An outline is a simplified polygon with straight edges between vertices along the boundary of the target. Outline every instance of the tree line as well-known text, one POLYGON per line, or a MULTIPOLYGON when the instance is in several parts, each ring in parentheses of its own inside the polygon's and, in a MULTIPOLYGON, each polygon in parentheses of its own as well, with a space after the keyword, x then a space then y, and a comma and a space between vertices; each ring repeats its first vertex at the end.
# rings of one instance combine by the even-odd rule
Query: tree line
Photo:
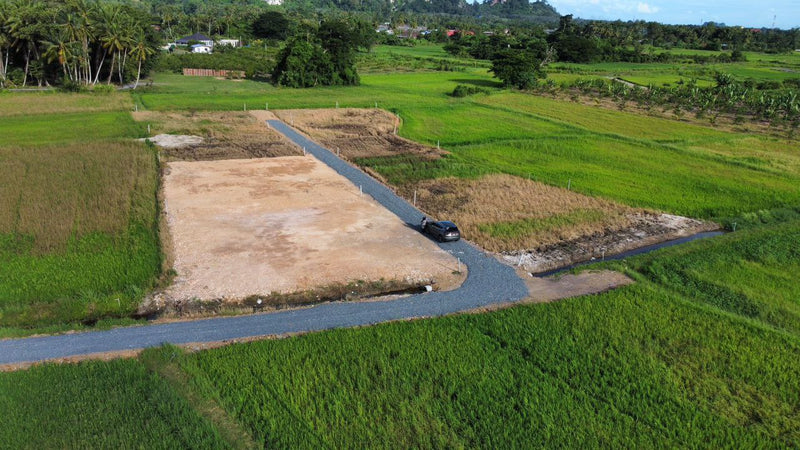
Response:
POLYGON ((134 86, 138 84, 142 74, 148 70, 157 52, 159 37, 152 25, 152 18, 146 11, 129 4, 80 0, 53 1, 39 0, 0 0, 0 88, 35 84, 39 86, 58 85, 68 88, 116 82, 121 84, 135 79, 134 86))

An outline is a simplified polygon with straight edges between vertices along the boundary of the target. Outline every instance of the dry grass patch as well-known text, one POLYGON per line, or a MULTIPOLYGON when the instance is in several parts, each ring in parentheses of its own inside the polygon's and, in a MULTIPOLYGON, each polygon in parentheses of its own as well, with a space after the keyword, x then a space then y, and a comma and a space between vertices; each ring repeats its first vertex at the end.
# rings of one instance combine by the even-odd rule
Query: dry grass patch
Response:
POLYGON ((96 142, 58 147, 43 147, 35 149, 0 148, 0 171, 3 181, 0 185, 0 233, 32 238, 32 251, 40 254, 62 249, 72 237, 79 237, 96 231, 114 235, 126 230, 132 218, 145 218, 154 216, 154 201, 151 196, 157 182, 154 158, 142 144, 131 142, 96 142))
POLYGON ((132 110, 133 106, 132 100, 129 94, 116 92, 98 94, 86 93, 32 92, 34 93, 10 93, 0 94, 0 117, 28 116, 46 114, 65 114, 85 112, 89 113, 132 110))
POLYGON ((340 152, 341 156, 347 159, 387 156, 412 153, 420 155, 426 159, 437 159, 447 152, 404 139, 394 134, 400 123, 396 116, 386 111, 379 109, 340 108, 342 109, 285 110, 273 112, 283 121, 299 129, 309 136, 329 149, 340 152))
POLYGON ((413 198, 413 191, 417 190, 417 206, 439 218, 453 220, 458 224, 464 236, 487 250, 498 252, 535 248, 583 236, 612 232, 631 225, 630 215, 641 211, 601 199, 589 197, 564 189, 509 175, 497 174, 475 179, 449 178, 423 181, 413 186, 407 185, 400 188, 406 198, 413 198))
POLYGON ((287 156, 302 155, 301 150, 287 142, 281 135, 268 128, 260 121, 247 112, 158 112, 149 111, 133 113, 135 120, 151 124, 151 134, 173 134, 201 136, 206 141, 202 144, 176 148, 162 149, 161 154, 168 160, 213 160, 287 156))

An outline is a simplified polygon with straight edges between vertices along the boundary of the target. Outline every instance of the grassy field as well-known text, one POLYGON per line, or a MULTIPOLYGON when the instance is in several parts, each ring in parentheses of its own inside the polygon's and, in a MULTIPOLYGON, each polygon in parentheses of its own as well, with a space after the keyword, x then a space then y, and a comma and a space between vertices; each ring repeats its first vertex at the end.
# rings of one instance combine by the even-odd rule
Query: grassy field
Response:
MULTIPOLYGON (((708 63, 704 64, 675 62, 667 63, 597 63, 591 64, 559 63, 551 64, 546 71, 557 81, 568 79, 605 77, 610 78, 620 78, 642 86, 655 86, 674 85, 695 80, 699 86, 709 86, 715 84, 715 74, 719 72, 729 73, 741 81, 749 79, 757 82, 766 81, 781 81, 796 78, 800 64, 800 55, 793 53, 776 55, 745 52, 745 62, 723 63, 708 63)), ((729 52, 683 49, 672 49, 667 52, 677 55, 714 57, 722 54, 729 55, 729 52)), ((657 49, 656 54, 665 50, 657 49)))
POLYGON ((633 268, 649 280, 662 284, 696 302, 711 305, 734 314, 749 318, 762 325, 800 336, 800 286, 797 282, 797 276, 800 272, 800 248, 789 243, 800 242, 800 224, 796 221, 762 230, 758 228, 722 239, 699 243, 691 247, 674 248, 639 260, 633 268))
POLYGON ((404 123, 400 131, 404 137, 431 145, 438 143, 452 155, 435 162, 410 161, 404 158, 364 161, 396 184, 441 177, 475 177, 491 173, 505 173, 534 179, 560 187, 572 186, 578 192, 621 202, 630 206, 650 208, 702 218, 720 219, 750 211, 800 204, 800 173, 797 169, 800 156, 793 142, 742 133, 732 133, 670 120, 500 90, 483 68, 460 72, 365 74, 360 87, 295 90, 275 88, 265 84, 163 75, 156 76, 156 87, 135 97, 146 108, 159 110, 172 108, 186 110, 202 109, 233 110, 248 108, 301 108, 342 107, 379 107, 396 112, 404 123), (490 93, 457 100, 448 95, 457 84, 483 85, 490 93), (208 95, 187 95, 191 92, 200 92, 208 95))
POLYGON ((161 378, 146 370, 144 365, 134 360, 118 360, 109 362, 91 362, 74 365, 48 365, 14 373, 0 373, 0 437, 3 447, 15 448, 226 448, 226 443, 212 425, 202 417, 161 378))
POLYGON ((0 336, 24 334, 68 323, 92 322, 109 317, 124 317, 135 311, 141 298, 160 272, 160 246, 156 232, 158 171, 155 152, 143 144, 133 142, 130 138, 143 136, 146 125, 134 122, 128 110, 133 106, 127 94, 46 94, 3 94, 3 106, 0 110, 0 131, 7 137, 0 148, 0 174, 6 182, 0 184, 0 305, 0 336))

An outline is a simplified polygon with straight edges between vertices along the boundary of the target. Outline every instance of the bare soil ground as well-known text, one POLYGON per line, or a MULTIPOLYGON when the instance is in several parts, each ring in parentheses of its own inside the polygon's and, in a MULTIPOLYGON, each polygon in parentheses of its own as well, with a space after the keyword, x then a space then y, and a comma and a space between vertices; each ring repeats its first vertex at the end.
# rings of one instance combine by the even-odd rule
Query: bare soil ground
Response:
POLYGON ((357 158, 385 156, 414 153, 424 158, 435 159, 445 155, 445 151, 420 144, 400 137, 395 134, 399 121, 395 115, 381 109, 366 109, 343 108, 337 109, 303 110, 276 110, 275 115, 285 122, 300 130, 313 139, 332 151, 339 151, 341 156, 349 160, 357 158))
POLYGON ((531 294, 531 301, 536 303, 553 301, 572 297, 602 293, 613 289, 633 283, 632 279, 621 273, 612 271, 602 270, 604 271, 588 271, 577 274, 566 274, 561 276, 542 278, 528 276, 523 278, 531 294))
POLYGON ((150 124, 152 133, 157 134, 151 141, 162 147, 161 154, 166 161, 184 160, 192 161, 301 155, 302 151, 288 142, 279 134, 265 126, 262 121, 247 112, 165 112, 145 111, 133 113, 135 119, 150 124), (194 143, 185 137, 195 137, 194 143), (170 138, 162 135, 182 136, 170 138))
POLYGON ((309 156, 260 159, 186 162, 174 161, 167 165, 164 178, 164 192, 166 215, 172 240, 175 280, 158 301, 170 302, 197 299, 236 302, 253 295, 265 295, 275 292, 287 293, 356 280, 399 280, 413 284, 436 283, 437 288, 446 289, 460 284, 465 275, 452 273, 458 268, 456 259, 404 223, 368 196, 360 196, 357 188, 319 161, 309 156))

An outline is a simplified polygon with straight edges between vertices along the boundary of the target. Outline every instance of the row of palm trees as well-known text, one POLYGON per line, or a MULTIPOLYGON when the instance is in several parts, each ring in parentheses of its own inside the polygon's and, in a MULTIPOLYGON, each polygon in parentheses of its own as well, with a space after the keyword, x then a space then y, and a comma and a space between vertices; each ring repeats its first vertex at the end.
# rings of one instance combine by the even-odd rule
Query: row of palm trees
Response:
POLYGON ((71 83, 81 85, 94 85, 104 80, 108 85, 115 81, 125 83, 126 70, 135 66, 137 72, 134 87, 138 85, 143 66, 156 51, 157 40, 150 24, 150 16, 145 12, 129 5, 93 0, 0 0, 0 89, 13 84, 10 75, 15 69, 17 74, 13 83, 24 87, 35 81, 39 86, 48 85, 52 82, 71 83))

